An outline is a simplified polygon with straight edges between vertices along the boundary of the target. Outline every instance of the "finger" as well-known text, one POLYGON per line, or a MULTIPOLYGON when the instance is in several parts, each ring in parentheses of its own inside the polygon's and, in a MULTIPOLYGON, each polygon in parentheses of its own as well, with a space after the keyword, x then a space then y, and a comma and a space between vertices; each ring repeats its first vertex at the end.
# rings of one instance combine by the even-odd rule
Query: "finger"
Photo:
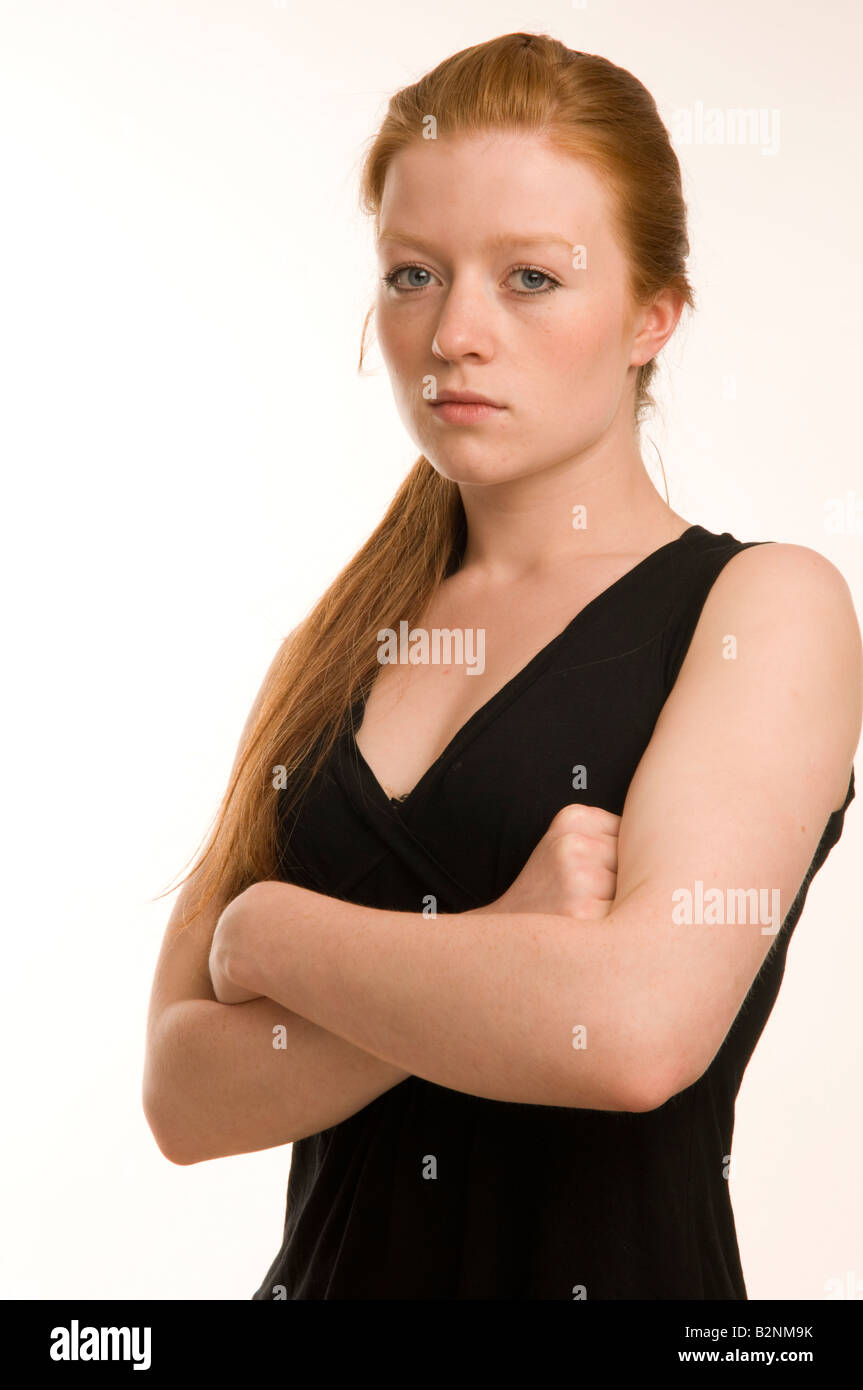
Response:
POLYGON ((617 872, 618 858, 618 840, 616 836, 606 835, 600 836, 584 835, 577 832, 568 832, 554 841, 558 846, 557 852, 563 856, 564 865, 572 865, 575 870, 582 864, 588 870, 593 866, 617 872))
POLYGON ((611 900, 615 897, 617 888, 617 873, 613 866, 602 866, 593 862, 583 868, 575 871, 571 896, 575 899, 582 899, 586 901, 592 899, 611 900))
POLYGON ((569 916, 574 922, 599 920, 609 915, 612 907, 612 901, 601 897, 587 897, 578 900, 565 915, 569 916))

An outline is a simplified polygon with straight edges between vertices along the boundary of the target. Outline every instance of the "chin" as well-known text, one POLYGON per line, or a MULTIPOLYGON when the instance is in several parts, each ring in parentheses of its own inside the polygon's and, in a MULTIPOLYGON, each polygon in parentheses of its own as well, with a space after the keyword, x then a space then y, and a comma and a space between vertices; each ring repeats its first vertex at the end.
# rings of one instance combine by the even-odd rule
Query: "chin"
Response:
POLYGON ((477 486, 497 484, 524 476, 536 469, 519 468, 511 462, 507 463, 493 453, 477 459, 462 459, 442 458, 439 453, 435 458, 424 449, 425 456, 440 475, 453 483, 477 486))

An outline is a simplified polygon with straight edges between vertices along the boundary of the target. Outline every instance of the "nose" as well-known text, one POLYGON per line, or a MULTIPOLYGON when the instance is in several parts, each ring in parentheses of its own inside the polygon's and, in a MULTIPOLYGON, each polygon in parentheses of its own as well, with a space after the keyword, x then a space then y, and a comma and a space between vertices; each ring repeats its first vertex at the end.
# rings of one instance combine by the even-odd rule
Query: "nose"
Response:
POLYGON ((433 354, 442 360, 452 362, 468 356, 487 361, 493 354, 493 333, 492 320, 493 310, 484 287, 476 281, 453 284, 446 295, 438 320, 432 346, 433 354))

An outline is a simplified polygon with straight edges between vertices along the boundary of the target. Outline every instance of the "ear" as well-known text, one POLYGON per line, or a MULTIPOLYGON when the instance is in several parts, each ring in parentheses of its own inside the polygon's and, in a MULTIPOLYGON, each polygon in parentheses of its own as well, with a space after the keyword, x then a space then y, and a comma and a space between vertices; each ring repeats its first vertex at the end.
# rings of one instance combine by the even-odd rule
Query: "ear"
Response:
POLYGON ((634 335, 630 365, 641 366, 652 360, 661 350, 673 334, 685 303, 682 293, 670 287, 658 292, 649 305, 643 306, 636 311, 633 321, 634 335))

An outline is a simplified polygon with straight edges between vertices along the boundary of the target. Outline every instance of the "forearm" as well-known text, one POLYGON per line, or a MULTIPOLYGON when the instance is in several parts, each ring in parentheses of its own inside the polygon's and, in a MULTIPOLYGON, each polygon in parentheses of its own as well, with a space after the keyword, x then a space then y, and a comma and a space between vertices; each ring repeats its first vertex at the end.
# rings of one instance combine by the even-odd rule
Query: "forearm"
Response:
POLYGON ((632 1079, 643 1020, 619 1006, 627 985, 625 956, 605 923, 576 922, 569 918, 537 913, 468 913, 437 916, 369 909, 284 884, 258 883, 230 907, 223 942, 226 975, 244 987, 255 989, 386 1062, 442 1086, 497 1100, 611 1110, 628 1109, 639 1078, 632 1079))
POLYGON ((183 1000, 171 1006, 160 1021, 160 1033, 150 1057, 145 1082, 148 1118, 164 1153, 175 1162, 185 1164, 282 1145, 320 1131, 351 1116, 405 1078, 409 1073, 360 1049, 266 997, 237 1005, 227 1005, 206 999, 183 1000))

